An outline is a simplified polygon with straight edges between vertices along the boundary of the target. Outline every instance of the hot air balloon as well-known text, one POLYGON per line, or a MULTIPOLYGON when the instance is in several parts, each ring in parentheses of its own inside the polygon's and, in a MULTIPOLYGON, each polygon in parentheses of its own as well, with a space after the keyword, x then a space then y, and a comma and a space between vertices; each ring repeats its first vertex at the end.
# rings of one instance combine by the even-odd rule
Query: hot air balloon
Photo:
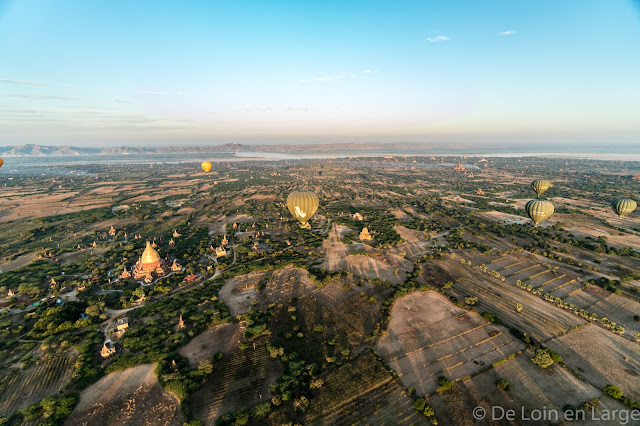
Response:
POLYGON ((201 164, 202 169, 207 173, 212 169, 212 163, 208 161, 206 161, 201 164))
POLYGON ((551 187, 551 181, 547 180, 538 179, 533 181, 531 185, 536 193, 538 197, 545 192, 551 187))
POLYGON ((637 208, 637 204, 634 200, 626 198, 620 198, 614 200, 611 204, 611 206, 615 212, 620 217, 624 216, 631 213, 637 208))
POLYGON ((319 205, 319 200, 317 195, 311 191, 293 191, 287 198, 287 207, 294 218, 304 225, 315 213, 319 205))
POLYGON ((544 200, 532 200, 527 202, 525 206, 525 210, 534 223, 536 225, 550 217, 554 212, 554 207, 552 203, 548 201, 544 200))
POLYGON ((0 160, 0 166, 1 168, 4 163, 3 159, 1 157, 0 160))

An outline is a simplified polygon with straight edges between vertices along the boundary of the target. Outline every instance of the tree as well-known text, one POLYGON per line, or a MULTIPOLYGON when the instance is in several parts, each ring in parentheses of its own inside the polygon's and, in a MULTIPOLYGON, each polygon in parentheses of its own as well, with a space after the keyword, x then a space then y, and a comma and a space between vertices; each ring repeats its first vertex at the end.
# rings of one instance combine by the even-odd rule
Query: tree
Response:
POLYGON ((534 355, 531 359, 535 364, 542 368, 547 368, 553 364, 554 362, 548 352, 543 349, 537 349, 534 351, 534 355))
POLYGON ((616 386, 612 385, 608 385, 603 389, 603 393, 615 399, 621 399, 623 396, 622 390, 616 386))
POLYGON ((426 401, 424 398, 416 398, 413 405, 416 410, 418 411, 422 411, 425 409, 426 401))
POLYGON ((501 378, 496 381, 496 386, 501 389, 507 391, 511 390, 510 389, 510 386, 507 380, 501 378))
POLYGON ((143 288, 141 287, 137 287, 132 293, 132 295, 138 298, 141 298, 145 296, 145 293, 143 288))
POLYGON ((260 419, 265 417, 268 416, 271 411, 271 404, 268 402, 267 402, 256 405, 253 411, 253 416, 256 418, 260 419))
POLYGON ((213 365, 211 361, 207 359, 204 360, 199 363, 198 367, 198 371, 199 371, 204 374, 207 375, 211 374, 213 370, 213 365))

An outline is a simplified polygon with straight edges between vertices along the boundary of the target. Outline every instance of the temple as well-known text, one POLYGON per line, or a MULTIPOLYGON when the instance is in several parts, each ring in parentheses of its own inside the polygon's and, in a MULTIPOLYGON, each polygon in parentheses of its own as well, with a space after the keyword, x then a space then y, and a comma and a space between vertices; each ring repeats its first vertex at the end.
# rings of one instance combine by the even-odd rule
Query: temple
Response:
POLYGON ((108 232, 109 235, 113 237, 114 236, 115 236, 117 231, 116 230, 113 226, 111 226, 108 232))
POLYGON ((352 217, 353 217, 354 220, 362 221, 363 220, 363 216, 359 213, 357 212, 355 213, 354 213, 352 217))
POLYGON ((365 228, 364 227, 359 235, 360 240, 363 241, 369 241, 373 239, 372 235, 371 235, 366 227, 365 228))
POLYGON ((460 163, 458 163, 453 169, 453 170, 458 171, 464 171, 467 169, 460 163))
POLYGON ((147 283, 149 283, 154 279, 167 275, 168 271, 165 261, 161 259, 157 251, 153 248, 151 243, 147 240, 145 250, 140 258, 135 264, 131 274, 135 280, 143 280, 147 283))
POLYGON ((100 353, 103 359, 104 358, 108 358, 114 354, 115 354, 116 350, 110 342, 105 342, 102 348, 100 353))

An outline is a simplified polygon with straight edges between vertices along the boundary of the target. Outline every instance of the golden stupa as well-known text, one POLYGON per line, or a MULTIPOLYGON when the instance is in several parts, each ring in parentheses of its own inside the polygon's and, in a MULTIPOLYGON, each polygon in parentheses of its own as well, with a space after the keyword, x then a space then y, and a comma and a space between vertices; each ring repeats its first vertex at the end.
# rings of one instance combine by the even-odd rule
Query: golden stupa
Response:
POLYGON ((167 269, 164 261, 153 247, 149 241, 147 241, 145 250, 140 258, 136 263, 132 271, 133 278, 137 280, 144 280, 148 283, 152 277, 159 277, 167 274, 167 269))

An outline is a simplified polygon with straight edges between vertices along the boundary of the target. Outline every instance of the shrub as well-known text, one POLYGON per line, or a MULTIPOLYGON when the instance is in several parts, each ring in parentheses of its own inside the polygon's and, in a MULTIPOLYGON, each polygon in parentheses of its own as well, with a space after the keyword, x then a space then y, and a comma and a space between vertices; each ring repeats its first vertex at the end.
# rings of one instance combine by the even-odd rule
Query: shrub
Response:
POLYGON ((508 391, 510 390, 510 386, 507 380, 500 378, 495 383, 497 387, 503 390, 508 391))
POLYGON ((414 402, 413 407, 418 411, 423 411, 425 407, 426 404, 426 400, 423 398, 417 398, 414 402))
POLYGON ((542 368, 547 368, 552 365, 554 361, 546 350, 542 349, 537 349, 534 351, 534 355, 531 359, 535 364, 542 368))
POLYGON ((473 306, 477 304, 478 302, 478 298, 474 296, 470 297, 466 297, 465 299, 465 303, 468 305, 473 306))
POLYGON ((438 380, 439 387, 437 388, 437 392, 440 393, 451 390, 455 386, 455 382, 452 381, 443 376, 440 376, 438 380))
POLYGON ((623 395, 621 389, 616 386, 612 385, 608 385, 603 389, 603 393, 615 399, 621 399, 623 395))
POLYGON ((260 419, 266 417, 271 411, 271 404, 268 402, 264 402, 266 403, 262 403, 255 406, 253 412, 253 417, 260 419))

